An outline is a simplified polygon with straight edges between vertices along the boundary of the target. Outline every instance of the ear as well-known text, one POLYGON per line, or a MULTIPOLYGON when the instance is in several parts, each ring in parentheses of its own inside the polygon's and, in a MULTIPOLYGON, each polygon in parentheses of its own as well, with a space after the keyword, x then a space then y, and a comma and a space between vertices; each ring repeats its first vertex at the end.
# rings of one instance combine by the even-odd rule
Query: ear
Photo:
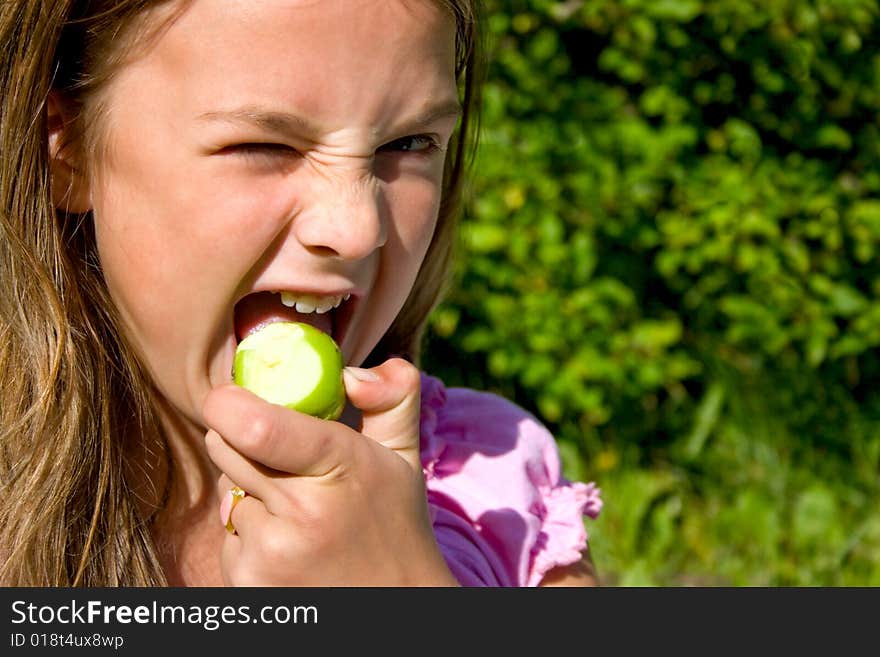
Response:
POLYGON ((76 145, 67 142, 68 132, 70 128, 69 113, 66 109, 64 98, 54 89, 48 96, 47 111, 52 200, 57 209, 70 213, 84 213, 91 209, 90 189, 82 168, 78 166, 76 155, 76 145))

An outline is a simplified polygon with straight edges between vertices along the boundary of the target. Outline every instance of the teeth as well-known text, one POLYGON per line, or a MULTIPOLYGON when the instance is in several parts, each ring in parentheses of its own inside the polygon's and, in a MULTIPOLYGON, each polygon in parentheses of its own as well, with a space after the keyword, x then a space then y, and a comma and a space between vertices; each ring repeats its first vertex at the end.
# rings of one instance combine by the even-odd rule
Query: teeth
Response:
POLYGON ((297 312, 306 314, 314 312, 321 314, 325 313, 332 309, 339 307, 343 301, 348 300, 351 295, 318 297, 313 295, 305 294, 298 294, 284 291, 286 292, 277 292, 281 297, 281 303, 287 307, 294 307, 297 312))
POLYGON ((315 310, 317 313, 322 314, 327 312, 333 308, 334 304, 338 297, 327 297, 319 300, 315 310))
POLYGON ((297 297, 291 293, 287 292, 281 292, 280 295, 282 304, 288 307, 294 307, 297 301, 297 297))

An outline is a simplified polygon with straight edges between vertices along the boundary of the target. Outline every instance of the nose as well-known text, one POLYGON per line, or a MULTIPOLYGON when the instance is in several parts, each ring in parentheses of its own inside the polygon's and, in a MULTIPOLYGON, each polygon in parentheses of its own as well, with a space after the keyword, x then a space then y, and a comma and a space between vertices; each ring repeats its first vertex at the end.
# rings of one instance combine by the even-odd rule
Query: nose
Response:
POLYGON ((374 180, 361 180, 325 186, 311 199, 311 203, 294 219, 292 229, 298 240, 305 248, 314 254, 335 257, 346 260, 361 260, 384 245, 387 239, 385 202, 379 182, 374 180))

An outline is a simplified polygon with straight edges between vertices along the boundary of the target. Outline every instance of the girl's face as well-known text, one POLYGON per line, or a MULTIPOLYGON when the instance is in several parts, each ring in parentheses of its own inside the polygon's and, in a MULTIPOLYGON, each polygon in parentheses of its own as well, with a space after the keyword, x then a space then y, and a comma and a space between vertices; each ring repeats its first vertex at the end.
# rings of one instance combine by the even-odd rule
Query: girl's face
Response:
POLYGON ((201 426, 201 402, 211 387, 230 380, 235 346, 245 333, 273 318, 305 320, 334 334, 348 364, 360 364, 392 323, 409 293, 432 236, 438 214, 444 154, 458 115, 454 62, 454 20, 433 1, 402 0, 197 0, 134 61, 124 66, 108 86, 102 128, 108 147, 90 191, 102 269, 126 327, 163 395, 190 420, 201 426), (305 314, 283 305, 278 291, 288 292, 305 303, 324 307, 350 295, 335 311, 305 314))

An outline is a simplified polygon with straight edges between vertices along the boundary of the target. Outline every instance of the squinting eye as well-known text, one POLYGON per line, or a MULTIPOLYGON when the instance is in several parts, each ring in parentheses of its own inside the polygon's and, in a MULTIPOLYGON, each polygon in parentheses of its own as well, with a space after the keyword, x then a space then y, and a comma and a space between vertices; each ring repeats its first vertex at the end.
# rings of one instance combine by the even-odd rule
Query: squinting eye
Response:
POLYGON ((225 147, 220 151, 223 153, 236 153, 244 155, 267 156, 287 156, 298 155, 297 151, 289 146, 282 144, 265 142, 248 143, 236 144, 225 147))
POLYGON ((396 151, 426 153, 432 152, 440 148, 436 139, 429 135, 414 135, 398 139, 380 147, 378 151, 396 151))

